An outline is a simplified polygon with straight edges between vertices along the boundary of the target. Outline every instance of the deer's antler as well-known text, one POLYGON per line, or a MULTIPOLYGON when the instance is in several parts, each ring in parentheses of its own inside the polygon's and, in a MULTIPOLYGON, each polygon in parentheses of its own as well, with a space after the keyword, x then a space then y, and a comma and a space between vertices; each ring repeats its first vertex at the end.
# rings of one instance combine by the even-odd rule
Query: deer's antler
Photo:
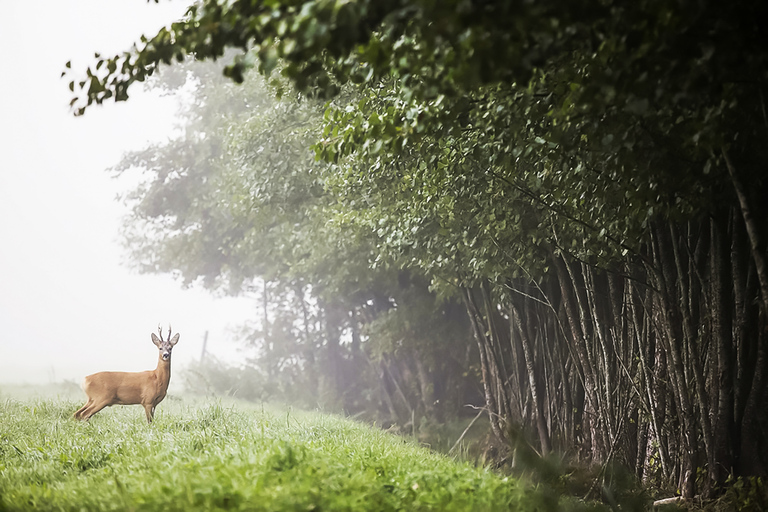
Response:
POLYGON ((162 328, 160 324, 158 324, 158 331, 161 343, 163 340, 164 342, 162 332, 162 328))

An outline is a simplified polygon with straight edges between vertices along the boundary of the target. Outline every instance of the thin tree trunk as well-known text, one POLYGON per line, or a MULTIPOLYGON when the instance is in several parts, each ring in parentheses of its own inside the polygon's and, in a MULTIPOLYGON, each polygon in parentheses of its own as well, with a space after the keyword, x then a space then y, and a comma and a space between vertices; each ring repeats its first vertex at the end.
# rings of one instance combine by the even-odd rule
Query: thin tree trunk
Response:
POLYGON ((596 376, 586 347, 587 343, 583 329, 583 323, 579 322, 578 306, 575 302, 573 287, 568 285, 573 282, 563 257, 555 255, 554 260, 560 286, 564 310, 570 328, 573 350, 578 358, 579 364, 582 370, 585 405, 583 409, 585 417, 582 423, 589 427, 588 431, 582 427, 582 432, 590 435, 589 439, 592 444, 589 449, 592 456, 599 455, 595 450, 595 445, 597 435, 595 426, 596 416, 599 410, 595 380, 596 376))
POLYGON ((535 412, 535 420, 540 442, 542 455, 548 455, 551 451, 551 442, 544 409, 544 402, 545 398, 537 377, 535 369, 533 350, 528 334, 522 324, 520 311, 516 306, 512 305, 511 310, 513 321, 517 328, 517 332, 520 337, 522 347, 525 359, 525 364, 528 376, 533 408, 535 412))
POLYGON ((497 402, 497 398, 494 391, 497 384, 493 381, 492 372, 489 366, 489 361, 487 348, 488 342, 486 332, 482 327, 481 322, 482 318, 479 311, 471 289, 467 288, 462 288, 463 296, 473 328, 480 358, 480 364, 483 388, 485 397, 486 407, 488 412, 491 429, 498 442, 506 442, 506 436, 504 432, 504 426, 498 413, 497 402))
POLYGON ((662 325, 664 332, 661 337, 672 360, 671 373, 675 399, 679 407, 678 413, 683 427, 682 444, 679 455, 682 464, 679 482, 679 486, 684 497, 692 498, 695 492, 695 475, 697 443, 695 414, 690 398, 688 382, 683 357, 683 335, 679 327, 681 323, 675 313, 679 310, 671 299, 666 282, 674 282, 675 276, 673 270, 674 264, 666 253, 667 249, 664 244, 659 238, 659 230, 655 230, 654 254, 656 263, 659 269, 656 273, 657 278, 656 287, 659 291, 659 297, 661 301, 662 325))
POLYGON ((761 295, 761 307, 763 315, 768 315, 768 265, 763 249, 763 242, 761 238, 761 230, 756 221, 752 211, 746 191, 737 172, 732 163, 726 150, 723 147, 722 152, 724 160, 738 199, 745 227, 749 238, 752 255, 755 265, 760 285, 761 295))
POLYGON ((725 245, 727 239, 714 219, 710 221, 711 243, 712 296, 711 300, 712 308, 711 314, 713 326, 713 333, 717 356, 717 374, 715 380, 717 387, 717 403, 714 436, 714 467, 712 471, 715 485, 722 485, 733 470, 733 451, 732 447, 734 427, 734 398, 732 330, 731 311, 732 297, 730 292, 731 288, 727 283, 731 283, 728 266, 725 256, 726 252, 725 245))

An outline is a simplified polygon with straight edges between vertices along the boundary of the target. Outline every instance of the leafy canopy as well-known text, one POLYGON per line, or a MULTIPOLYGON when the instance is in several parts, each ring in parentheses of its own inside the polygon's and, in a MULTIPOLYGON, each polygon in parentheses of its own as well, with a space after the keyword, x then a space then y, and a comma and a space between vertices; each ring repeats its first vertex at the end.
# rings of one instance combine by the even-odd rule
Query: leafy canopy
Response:
POLYGON ((130 84, 144 80, 160 66, 191 55, 200 60, 221 58, 229 47, 241 52, 225 69, 225 74, 240 83, 251 65, 268 75, 277 70, 300 90, 332 98, 316 153, 321 158, 336 164, 338 172, 327 182, 341 199, 337 222, 375 234, 383 254, 431 271, 438 267, 475 278, 499 277, 522 265, 541 273, 545 254, 564 250, 580 258, 607 258, 636 253, 651 223, 660 217, 682 218, 719 205, 725 187, 720 152, 729 147, 758 162, 766 145, 761 144, 760 84, 765 82, 768 57, 761 23, 768 8, 763 3, 706 1, 690 5, 664 0, 643 0, 629 4, 606 1, 485 2, 412 0, 300 1, 203 1, 190 7, 186 16, 123 54, 97 61, 83 80, 71 82, 76 113, 108 99, 125 100, 130 84), (359 84, 352 94, 338 94, 346 84, 359 84))

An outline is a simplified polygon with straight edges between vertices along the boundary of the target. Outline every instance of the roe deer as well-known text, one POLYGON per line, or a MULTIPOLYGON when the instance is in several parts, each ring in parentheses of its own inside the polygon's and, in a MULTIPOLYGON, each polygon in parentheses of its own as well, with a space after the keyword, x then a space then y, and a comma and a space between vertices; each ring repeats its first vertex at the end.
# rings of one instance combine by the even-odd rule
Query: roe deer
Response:
POLYGON ((150 424, 154 415, 155 407, 165 398, 170 379, 171 351, 180 338, 178 333, 171 338, 171 328, 169 324, 168 340, 163 340, 161 327, 158 326, 159 339, 153 332, 150 337, 159 350, 158 364, 155 370, 140 372, 101 372, 86 376, 83 381, 82 388, 88 397, 87 402, 73 414, 76 419, 87 420, 105 407, 117 404, 124 405, 141 404, 145 410, 147 420, 150 424))

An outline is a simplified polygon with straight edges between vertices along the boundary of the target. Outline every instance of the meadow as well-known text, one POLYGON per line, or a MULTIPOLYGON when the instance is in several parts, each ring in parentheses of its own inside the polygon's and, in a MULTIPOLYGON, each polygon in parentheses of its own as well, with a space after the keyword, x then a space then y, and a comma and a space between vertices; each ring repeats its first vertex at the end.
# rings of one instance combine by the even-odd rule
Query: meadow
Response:
POLYGON ((169 397, 160 405, 154 422, 148 426, 140 406, 109 407, 86 423, 73 420, 72 413, 82 404, 70 395, 55 398, 13 397, 0 394, 0 510, 148 510, 357 511, 461 511, 552 510, 561 507, 556 497, 511 478, 440 455, 405 438, 337 416, 257 406, 244 402, 199 401, 169 397))

